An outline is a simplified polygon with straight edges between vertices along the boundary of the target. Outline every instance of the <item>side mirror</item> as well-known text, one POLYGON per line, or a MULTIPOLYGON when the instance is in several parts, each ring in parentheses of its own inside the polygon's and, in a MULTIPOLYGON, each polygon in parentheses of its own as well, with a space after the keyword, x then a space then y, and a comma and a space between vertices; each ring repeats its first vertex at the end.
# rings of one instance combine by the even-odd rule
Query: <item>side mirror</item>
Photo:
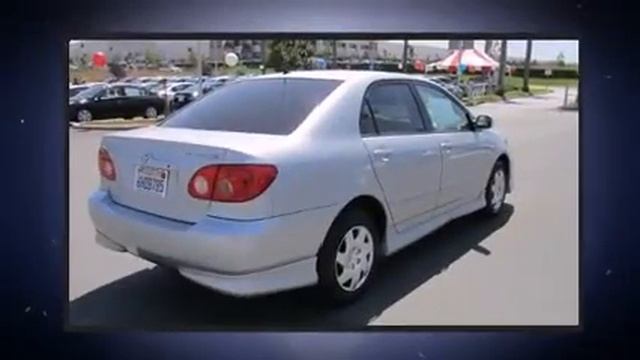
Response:
POLYGON ((491 117, 487 115, 478 115, 474 120, 474 124, 476 128, 481 129, 487 129, 492 127, 492 125, 493 121, 491 117))

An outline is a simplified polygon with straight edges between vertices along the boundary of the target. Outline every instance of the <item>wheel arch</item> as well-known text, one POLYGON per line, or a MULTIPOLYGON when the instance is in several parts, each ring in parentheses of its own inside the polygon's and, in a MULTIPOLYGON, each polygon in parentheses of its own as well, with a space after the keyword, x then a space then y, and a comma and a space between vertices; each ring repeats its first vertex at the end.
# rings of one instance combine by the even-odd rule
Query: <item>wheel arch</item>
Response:
POLYGON ((502 153, 497 157, 496 162, 501 162, 504 164, 507 178, 507 191, 510 192, 512 191, 512 178, 511 180, 512 172, 512 167, 511 160, 508 154, 506 153, 502 153))
POLYGON ((331 224, 327 232, 333 227, 336 221, 344 214, 354 209, 360 209, 372 216, 373 221, 378 225, 378 229, 380 236, 381 247, 382 253, 386 253, 386 233, 388 228, 388 224, 390 220, 387 215, 387 211, 382 201, 372 195, 360 195, 347 202, 337 214, 331 224))

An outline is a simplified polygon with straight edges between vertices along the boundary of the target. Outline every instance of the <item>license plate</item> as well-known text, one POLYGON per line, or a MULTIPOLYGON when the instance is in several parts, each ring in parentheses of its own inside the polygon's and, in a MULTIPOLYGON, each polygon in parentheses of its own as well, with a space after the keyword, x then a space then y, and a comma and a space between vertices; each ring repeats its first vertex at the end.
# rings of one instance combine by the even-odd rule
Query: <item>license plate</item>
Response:
POLYGON ((155 194, 163 197, 166 195, 169 173, 168 169, 146 166, 137 166, 134 187, 137 190, 155 194))

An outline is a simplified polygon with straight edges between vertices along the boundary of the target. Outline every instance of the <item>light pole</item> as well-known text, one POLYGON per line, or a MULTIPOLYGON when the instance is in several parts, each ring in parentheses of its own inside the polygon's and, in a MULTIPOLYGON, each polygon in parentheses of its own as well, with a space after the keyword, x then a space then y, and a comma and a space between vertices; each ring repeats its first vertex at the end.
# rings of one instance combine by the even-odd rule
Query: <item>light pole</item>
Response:
POLYGON ((462 53, 464 50, 464 41, 462 40, 460 40, 458 44, 458 51, 461 53, 457 56, 460 60, 457 70, 457 83, 460 84, 462 75, 462 53))
POLYGON ((530 91, 529 86, 530 70, 530 66, 532 51, 532 41, 533 40, 529 39, 527 40, 525 61, 523 75, 523 91, 529 93, 530 91))
POLYGON ((202 92, 202 84, 203 66, 203 62, 201 48, 201 41, 197 40, 196 48, 197 54, 196 52, 197 66, 197 78, 198 90, 198 94, 199 96, 202 92))

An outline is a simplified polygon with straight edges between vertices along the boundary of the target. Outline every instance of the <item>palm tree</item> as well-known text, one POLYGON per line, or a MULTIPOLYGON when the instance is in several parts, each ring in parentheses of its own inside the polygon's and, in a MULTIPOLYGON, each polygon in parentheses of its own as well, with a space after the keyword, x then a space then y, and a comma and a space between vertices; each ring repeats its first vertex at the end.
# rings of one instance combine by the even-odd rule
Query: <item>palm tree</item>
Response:
POLYGON ((406 72, 407 70, 407 59, 408 53, 407 55, 408 49, 408 39, 405 38, 404 40, 403 49, 402 68, 403 72, 406 72))
POLYGON ((337 63, 337 42, 336 40, 332 40, 331 42, 332 52, 332 66, 335 70, 336 69, 338 68, 337 63))
POLYGON ((507 40, 502 40, 500 48, 501 52, 500 51, 499 73, 498 88, 496 94, 502 97, 506 96, 505 95, 505 73, 506 69, 507 47, 507 40))
POLYGON ((266 74, 266 70, 268 59, 268 55, 267 51, 268 47, 267 42, 266 40, 261 40, 260 45, 261 48, 262 64, 261 63, 262 68, 261 70, 262 74, 266 74))
POLYGON ((522 90, 527 93, 530 92, 529 86, 530 70, 531 57, 532 49, 532 41, 533 40, 529 39, 527 40, 526 53, 523 75, 523 85, 522 90))
POLYGON ((485 53, 490 54, 493 45, 493 41, 491 40, 485 40, 485 44, 484 51, 485 53))

